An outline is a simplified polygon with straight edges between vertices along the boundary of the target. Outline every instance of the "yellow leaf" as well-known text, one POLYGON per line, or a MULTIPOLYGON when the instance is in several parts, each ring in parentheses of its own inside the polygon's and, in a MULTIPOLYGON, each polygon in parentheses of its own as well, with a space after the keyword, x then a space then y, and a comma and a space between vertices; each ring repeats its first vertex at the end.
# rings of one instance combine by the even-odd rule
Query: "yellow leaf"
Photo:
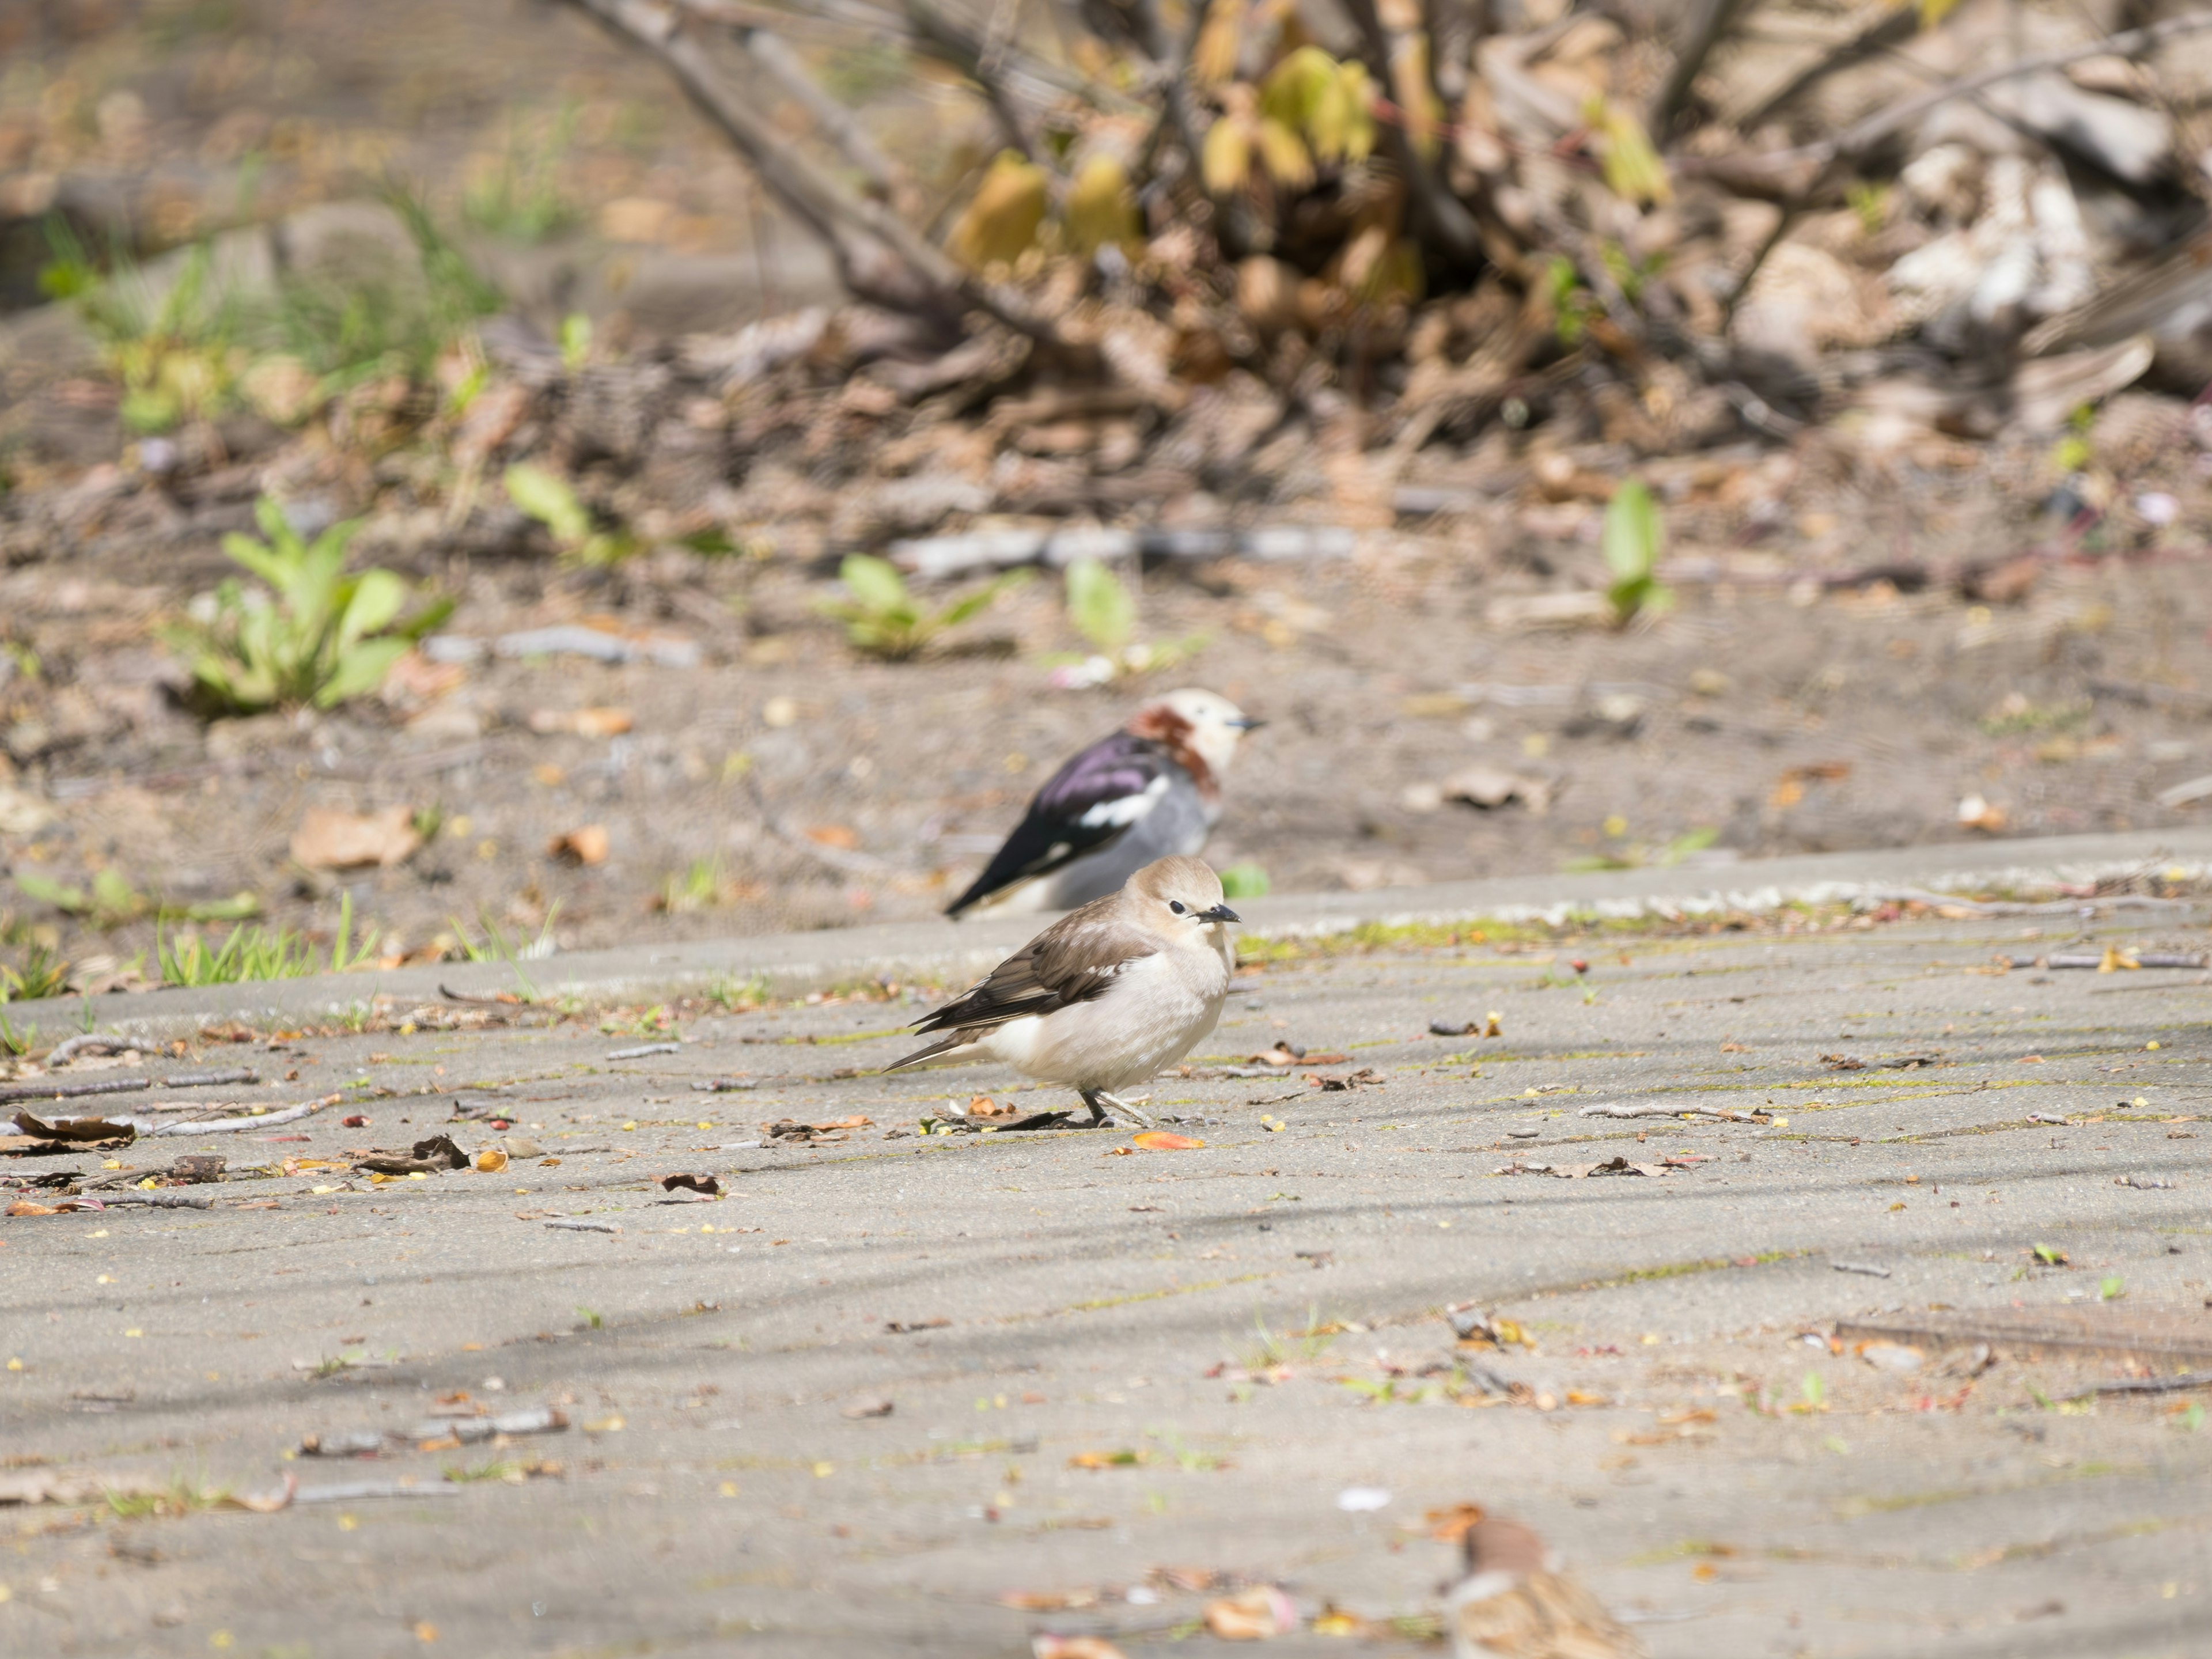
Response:
POLYGON ((1931 29, 1938 26, 1957 4, 1957 0, 1918 0, 1919 23, 1923 29, 1931 29))
POLYGON ((1642 204, 1667 203, 1672 199, 1671 184, 1662 160, 1635 114, 1618 104, 1594 98, 1586 112, 1607 186, 1623 199, 1642 204))
POLYGON ((1192 78, 1201 87, 1211 87, 1230 80, 1234 74, 1242 47, 1246 0, 1212 0, 1191 58, 1192 78))
POLYGON ((1338 63, 1319 47, 1308 46, 1291 52, 1274 67, 1261 87, 1261 112, 1295 131, 1305 131, 1319 102, 1337 78, 1338 63))
POLYGON ((997 262, 1012 263, 1030 246, 1046 214, 1048 183, 1044 172, 1010 149, 997 156, 948 239, 948 251, 959 261, 976 269, 997 262))
POLYGON ((1376 137, 1371 106, 1372 83, 1364 65, 1355 61, 1340 64, 1336 92, 1348 112, 1343 158, 1354 163, 1364 161, 1372 151, 1376 137))
POLYGON ((1303 189, 1312 182, 1314 175, 1312 159, 1303 139, 1291 128, 1272 118, 1262 118, 1258 125, 1258 146, 1264 166, 1271 178, 1278 184, 1291 191, 1303 189))
POLYGON ((1224 194, 1242 188, 1249 178, 1252 135, 1249 124, 1243 118, 1234 115, 1222 117, 1211 128, 1203 142, 1201 167, 1207 190, 1216 194, 1224 194))
POLYGON ((1115 156, 1098 154, 1082 165, 1069 190, 1062 216, 1069 242, 1078 252, 1086 255, 1106 245, 1126 245, 1138 239, 1136 204, 1125 168, 1115 156))

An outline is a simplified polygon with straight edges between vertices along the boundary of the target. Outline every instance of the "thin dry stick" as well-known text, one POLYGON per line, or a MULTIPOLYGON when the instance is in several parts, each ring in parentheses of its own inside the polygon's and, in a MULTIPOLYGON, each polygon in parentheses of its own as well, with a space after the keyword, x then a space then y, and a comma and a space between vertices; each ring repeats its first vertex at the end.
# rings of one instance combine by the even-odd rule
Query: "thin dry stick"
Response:
POLYGON ((1696 78, 1702 70, 1710 54, 1744 4, 1744 0, 1698 0, 1686 25, 1672 70, 1653 103, 1649 123, 1652 133, 1662 137, 1686 101, 1696 78))
POLYGON ((1656 1104, 1638 1105, 1598 1105, 1583 1106, 1578 1113, 1579 1116, 1620 1119, 1671 1118, 1685 1115, 1704 1115, 1729 1121, 1764 1125, 1769 1121, 1765 1114, 1698 1105, 1670 1106, 1656 1104))
POLYGON ((848 288, 859 296, 893 309, 935 318, 951 328, 965 309, 975 307, 1032 338, 1056 339, 1052 325, 1036 316, 1021 296, 965 270, 880 204, 856 196, 806 159, 726 83, 696 42, 683 32, 679 14, 654 0, 568 0, 618 36, 647 52, 666 69, 695 106, 745 156, 763 183, 833 250, 848 288))
POLYGON ((1788 192, 1778 225, 1755 254, 1723 304, 1723 316, 1731 316, 1767 259, 1804 210, 1805 206, 1842 163, 1855 160, 1942 104, 1974 95, 1995 84, 2101 56, 2135 57, 2190 33, 2212 29, 2212 10, 2190 14, 2106 36, 2088 44, 2031 56, 1937 85, 1874 113, 1836 137, 1813 144, 1753 158, 1733 173, 1782 175, 1795 170, 1808 170, 1803 182, 1788 192))
MULTIPOLYGON (((1481 232, 1474 216, 1442 178, 1438 169, 1420 155, 1402 123, 1382 123, 1385 141, 1405 181, 1415 220, 1434 232, 1443 251, 1456 264, 1473 267, 1483 256, 1481 232)), ((1374 0, 1347 0, 1346 9, 1364 36, 1372 70, 1386 86, 1391 84, 1390 70, 1395 56, 1407 46, 1406 41, 1394 39, 1374 0)))
POLYGON ((899 173, 856 121, 852 112, 817 86, 789 46, 777 35, 763 27, 738 26, 733 33, 753 62, 803 107, 815 125, 868 183, 873 193, 887 200, 894 198, 902 180, 899 173))

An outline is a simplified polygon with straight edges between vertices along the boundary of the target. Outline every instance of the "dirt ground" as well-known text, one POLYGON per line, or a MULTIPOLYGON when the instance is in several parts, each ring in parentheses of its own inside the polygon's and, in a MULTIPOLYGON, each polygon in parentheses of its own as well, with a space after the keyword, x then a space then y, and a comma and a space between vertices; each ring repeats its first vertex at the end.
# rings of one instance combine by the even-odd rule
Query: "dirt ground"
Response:
MULTIPOLYGON (((2202 808, 2159 806, 2156 793, 2212 762, 2200 684, 2212 598, 2193 559, 2056 562, 2025 604, 1990 611, 1945 593, 1789 592, 1787 557, 1741 558, 1755 579, 1692 586, 1657 624, 1626 633, 1502 631, 1484 621, 1487 606, 1541 580, 1474 528, 1457 535, 1372 532, 1350 562, 1288 568, 1231 561, 1146 578, 1146 636, 1206 641, 1188 663, 1139 684, 1054 691, 1039 657, 1077 643, 1046 580, 1013 596, 970 632, 993 650, 896 665, 857 660, 813 608, 835 585, 803 569, 663 555, 644 578, 549 585, 541 567, 512 562, 457 572, 472 636, 599 614, 696 640, 700 667, 491 659, 405 720, 373 703, 318 719, 277 715, 204 724, 173 702, 176 670, 143 635, 153 613, 191 591, 111 581, 75 562, 20 568, 0 583, 13 637, 40 665, 9 684, 6 738, 34 831, 9 836, 16 867, 73 883, 111 865, 140 890, 187 902, 253 890, 273 917, 328 931, 336 919, 332 883, 290 864, 287 843, 308 806, 436 808, 439 836, 404 866, 348 878, 359 915, 411 950, 483 909, 526 930, 553 912, 562 945, 819 926, 929 914, 956 892, 1060 757, 1116 724, 1149 691, 1186 681, 1215 686, 1265 720, 1227 779, 1228 816, 1208 851, 1217 862, 1255 861, 1283 890, 1544 871, 1577 859, 1720 858, 1960 838, 1962 798, 1982 797, 1987 827, 2013 834, 2156 828, 2202 808), (1550 787, 1548 811, 1439 802, 1436 785, 1478 763, 1550 787), (634 730, 609 738, 533 731, 532 716, 592 707, 631 710, 634 730), (580 868, 548 854, 553 839, 589 823, 610 831, 606 861, 580 868)), ((68 952, 124 959, 151 941, 143 921, 99 933, 72 925, 68 952)))
MULTIPOLYGON (((251 896, 263 921, 332 936, 345 893, 390 961, 502 928, 568 947, 922 916, 960 889, 1060 759, 1176 684, 1213 686, 1265 720, 1230 775, 1213 860, 1256 864, 1279 891, 2005 835, 2179 826, 2207 807, 2159 796, 2212 770, 2207 452, 2184 399, 2132 391, 2106 400, 2061 463, 2048 436, 1875 443, 1848 418, 1752 441, 1713 387, 1686 414, 1568 400, 1558 368, 1531 376, 1522 416, 1405 452, 1368 447, 1371 413, 1338 393, 1282 399, 1240 370, 1168 410, 1096 408, 1042 372, 992 370, 987 419, 908 362, 862 362, 866 317, 836 323, 841 345, 722 392, 708 369, 760 302, 825 296, 757 280, 743 169, 669 108, 663 86, 566 15, 441 8, 404 48, 337 8, 211 12, 79 5, 14 22, 21 77, 0 100, 0 159, 18 240, 42 191, 125 190, 151 251, 213 228, 356 195, 375 165, 425 173, 526 321, 581 306, 605 331, 580 371, 546 368, 543 344, 489 348, 494 391, 530 391, 507 450, 477 451, 430 391, 364 387, 296 432, 240 410, 149 444, 123 428, 115 390, 58 306, 0 317, 0 553, 1 845, 16 879, 85 889, 104 870, 128 900, 100 915, 19 897, 8 938, 58 948, 81 985, 154 969, 155 909, 251 896), (204 720, 157 631, 230 572, 219 545, 265 490, 318 520, 365 516, 359 554, 456 597, 449 633, 472 641, 578 621, 677 649, 676 665, 538 656, 404 664, 384 694, 329 714, 204 720), (867 661, 823 614, 842 553, 898 550, 902 536, 1091 523, 1146 532, 1297 526, 1346 533, 1344 557, 1158 561, 1143 573, 1139 637, 1183 660, 1102 688, 1055 690, 1054 657, 1081 649, 1049 571, 917 662, 867 661), (1633 471, 1665 505, 1673 609, 1626 629, 1532 626, 1530 604, 1601 588, 1600 503, 1633 471), (565 562, 480 476, 515 453, 550 456, 647 550, 609 569, 565 562), (412 811, 435 835, 404 864, 335 879, 295 863, 291 837, 312 807, 412 811), (633 300, 647 270, 668 271, 680 338, 605 286, 625 258, 633 300), (604 862, 572 862, 553 843, 594 825, 606 831, 604 862), (1487 810, 1449 799, 1471 768, 1510 798, 1487 810), (613 734, 547 731, 589 708, 613 734), (543 208, 556 228, 534 240, 509 231, 543 208), (686 550, 705 532, 734 553, 686 550)), ((880 119, 935 107, 918 82, 880 119)), ((919 584, 931 606, 965 584, 919 584)))

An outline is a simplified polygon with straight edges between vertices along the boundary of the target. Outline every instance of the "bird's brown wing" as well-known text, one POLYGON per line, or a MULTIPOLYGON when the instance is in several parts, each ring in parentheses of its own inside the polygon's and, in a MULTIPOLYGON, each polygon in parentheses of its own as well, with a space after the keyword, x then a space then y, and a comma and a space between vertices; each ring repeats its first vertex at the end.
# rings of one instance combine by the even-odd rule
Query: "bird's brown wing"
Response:
POLYGON ((1455 1638, 1462 1651, 1506 1659, 1645 1659, 1647 1650, 1633 1632, 1613 1619, 1589 1591, 1569 1577, 1540 1571, 1526 1574, 1508 1590, 1457 1606, 1455 1638))
MULTIPOLYGON (((978 985, 915 1024, 915 1030, 977 1031, 1029 1015, 1040 1015, 1101 995, 1132 963, 1158 953, 1157 943, 1123 918, 1115 895, 1075 909, 1000 964, 978 985)), ((945 1045, 933 1045, 927 1053, 939 1052, 945 1045)))

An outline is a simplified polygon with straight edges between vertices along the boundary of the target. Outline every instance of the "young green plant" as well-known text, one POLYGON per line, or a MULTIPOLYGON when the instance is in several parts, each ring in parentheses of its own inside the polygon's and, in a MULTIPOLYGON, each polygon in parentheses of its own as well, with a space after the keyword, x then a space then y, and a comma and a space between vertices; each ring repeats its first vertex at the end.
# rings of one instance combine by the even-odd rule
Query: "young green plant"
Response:
POLYGON ((1657 570, 1665 546, 1664 524, 1649 489, 1638 480, 1629 479, 1619 487, 1607 507, 1602 526, 1601 549, 1612 580, 1606 593, 1619 625, 1625 626, 1640 616, 1656 616, 1671 605, 1674 595, 1657 579, 1657 570))
POLYGON ((639 550, 637 539, 626 530, 601 530, 572 485, 551 471, 528 463, 517 463, 506 469, 503 480, 508 496, 520 512, 545 526, 564 562, 584 566, 601 567, 617 564, 639 550))
POLYGON ((887 661, 909 661, 927 649, 939 635, 983 613, 1004 593, 1030 580, 1032 573, 1024 568, 1008 572, 935 610, 927 610, 914 598, 902 574, 887 561, 865 554, 848 555, 840 566, 840 579, 849 598, 823 603, 823 611, 844 623, 849 642, 861 653, 887 661))
POLYGON ((264 495, 255 508, 266 542, 234 532, 223 540, 225 554, 266 586, 247 590, 232 578, 217 589, 210 617, 173 624, 163 630, 163 640, 185 657, 202 695, 222 712, 247 713, 278 707, 308 705, 325 709, 377 690, 398 659, 452 612, 453 600, 436 597, 402 617, 415 592, 401 576, 380 568, 357 572, 346 570, 347 549, 361 521, 334 523, 307 544, 295 532, 277 502, 264 495))

